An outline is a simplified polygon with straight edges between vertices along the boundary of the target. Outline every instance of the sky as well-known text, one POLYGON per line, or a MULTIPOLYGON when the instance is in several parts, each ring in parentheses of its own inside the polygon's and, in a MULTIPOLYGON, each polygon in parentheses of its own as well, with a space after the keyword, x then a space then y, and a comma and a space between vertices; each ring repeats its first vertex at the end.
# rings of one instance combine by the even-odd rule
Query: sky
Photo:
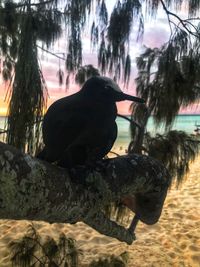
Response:
MULTIPOLYGON (((140 54, 141 50, 144 45, 152 48, 159 47, 168 40, 170 32, 165 12, 160 8, 156 20, 146 20, 145 23, 143 40, 139 42, 136 42, 136 34, 133 33, 131 36, 130 45, 130 53, 132 60, 131 64, 132 68, 130 82, 128 88, 124 88, 123 84, 119 84, 122 90, 129 94, 135 95, 135 85, 134 80, 137 76, 137 71, 135 61, 136 57, 140 54)), ((72 94, 76 92, 80 89, 78 85, 72 83, 67 91, 64 85, 60 87, 58 81, 57 73, 59 66, 59 59, 51 55, 44 52, 39 51, 41 64, 43 73, 47 84, 49 97, 48 100, 48 106, 58 99, 65 96, 72 94)), ((91 50, 90 43, 90 38, 87 33, 91 31, 87 29, 83 36, 83 65, 92 64, 97 68, 96 54, 91 50)), ((7 111, 8 104, 5 98, 7 90, 7 86, 0 77, 0 115, 5 115, 7 111)), ((57 41, 51 51, 55 53, 66 53, 66 40, 64 36, 61 39, 57 41)), ((124 101, 119 103, 118 104, 118 112, 122 114, 129 114, 130 101, 124 101)), ((200 109, 197 104, 192 105, 194 106, 186 109, 182 109, 180 113, 200 113, 200 109)), ((107 1, 109 10, 112 10, 113 3, 116 2, 113 0, 107 1)), ((64 71, 65 69, 64 65, 64 61, 60 60, 61 69, 64 71)))

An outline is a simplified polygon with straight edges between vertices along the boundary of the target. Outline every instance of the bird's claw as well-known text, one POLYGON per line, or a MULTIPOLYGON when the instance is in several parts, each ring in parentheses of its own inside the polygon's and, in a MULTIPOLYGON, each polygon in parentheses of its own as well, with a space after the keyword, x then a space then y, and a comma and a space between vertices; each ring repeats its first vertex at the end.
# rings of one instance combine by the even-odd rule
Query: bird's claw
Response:
POLYGON ((127 228, 128 236, 127 235, 126 240, 123 240, 129 245, 131 245, 133 242, 134 241, 136 240, 136 236, 134 232, 133 232, 128 229, 127 228))
POLYGON ((134 234, 134 232, 136 228, 137 224, 139 221, 139 219, 137 215, 135 215, 128 229, 128 230, 134 234))

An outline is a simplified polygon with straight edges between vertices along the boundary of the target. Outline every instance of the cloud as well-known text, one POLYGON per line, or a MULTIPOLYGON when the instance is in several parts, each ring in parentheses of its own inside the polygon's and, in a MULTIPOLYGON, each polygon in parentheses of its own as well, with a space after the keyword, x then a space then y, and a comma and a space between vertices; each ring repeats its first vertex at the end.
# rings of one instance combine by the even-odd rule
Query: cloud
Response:
POLYGON ((200 107, 199 103, 195 103, 191 105, 186 108, 182 108, 180 111, 180 114, 199 114, 200 112, 200 107))
POLYGON ((170 29, 168 24, 166 21, 166 19, 161 18, 154 21, 152 23, 152 21, 148 24, 146 24, 145 29, 143 40, 143 44, 151 48, 159 47, 163 45, 164 43, 168 41, 170 34, 170 29))

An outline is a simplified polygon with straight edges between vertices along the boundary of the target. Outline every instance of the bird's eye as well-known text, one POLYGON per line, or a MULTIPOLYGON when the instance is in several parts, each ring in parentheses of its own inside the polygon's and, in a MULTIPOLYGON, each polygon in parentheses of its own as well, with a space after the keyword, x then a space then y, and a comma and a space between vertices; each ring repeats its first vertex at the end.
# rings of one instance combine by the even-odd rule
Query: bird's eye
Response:
POLYGON ((113 89, 110 85, 106 85, 104 88, 107 90, 113 90, 113 89))

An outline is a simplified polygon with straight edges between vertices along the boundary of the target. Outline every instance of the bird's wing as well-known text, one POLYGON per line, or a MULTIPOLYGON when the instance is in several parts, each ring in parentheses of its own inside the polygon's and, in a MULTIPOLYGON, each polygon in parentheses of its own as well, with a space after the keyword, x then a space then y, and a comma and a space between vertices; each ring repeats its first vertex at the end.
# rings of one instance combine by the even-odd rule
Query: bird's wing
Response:
POLYGON ((62 155, 59 164, 64 167, 71 167, 75 165, 92 164, 96 161, 102 159, 109 152, 112 147, 117 135, 117 127, 115 123, 112 128, 107 127, 109 129, 103 128, 102 130, 102 124, 101 127, 92 123, 86 127, 82 129, 82 131, 73 141, 66 149, 62 155))
POLYGON ((44 142, 49 154, 55 159, 59 158, 60 156, 67 148, 70 145, 84 132, 88 124, 88 117, 77 109, 73 109, 66 112, 59 112, 57 111, 53 113, 53 117, 51 114, 47 114, 44 121, 43 128, 43 136, 44 142))

